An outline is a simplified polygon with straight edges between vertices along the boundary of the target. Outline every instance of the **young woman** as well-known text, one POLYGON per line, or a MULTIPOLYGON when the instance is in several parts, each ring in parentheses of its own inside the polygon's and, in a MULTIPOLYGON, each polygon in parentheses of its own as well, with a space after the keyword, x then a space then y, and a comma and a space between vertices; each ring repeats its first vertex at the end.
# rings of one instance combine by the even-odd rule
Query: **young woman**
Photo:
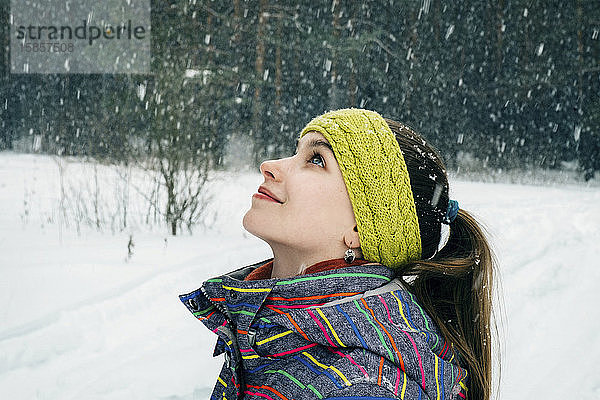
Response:
POLYGON ((225 354, 225 361, 211 398, 222 399, 489 399, 491 390, 492 330, 490 324, 493 265, 492 253, 476 221, 449 198, 446 171, 439 156, 422 138, 405 125, 385 119, 372 110, 347 109, 328 112, 312 120, 301 132, 295 156, 262 163, 260 169, 265 181, 252 197, 252 206, 243 219, 244 228, 270 245, 274 257, 204 282, 200 289, 179 297, 189 310, 218 336, 214 355, 225 354))

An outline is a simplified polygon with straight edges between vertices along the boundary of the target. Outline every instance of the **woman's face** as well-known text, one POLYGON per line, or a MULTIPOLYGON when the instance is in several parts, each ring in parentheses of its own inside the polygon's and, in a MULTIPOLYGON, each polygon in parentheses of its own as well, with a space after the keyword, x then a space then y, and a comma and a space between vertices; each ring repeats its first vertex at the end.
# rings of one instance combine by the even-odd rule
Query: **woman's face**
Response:
MULTIPOLYGON (((352 229, 356 224, 350 200, 340 169, 329 144, 323 135, 311 130, 299 140, 296 154, 291 157, 263 162, 260 167, 264 182, 252 197, 252 206, 243 219, 243 226, 247 231, 271 244, 284 245, 304 251, 321 251, 326 253, 343 245, 343 236, 345 232, 352 229)), ((342 257, 343 252, 336 256, 342 257)))

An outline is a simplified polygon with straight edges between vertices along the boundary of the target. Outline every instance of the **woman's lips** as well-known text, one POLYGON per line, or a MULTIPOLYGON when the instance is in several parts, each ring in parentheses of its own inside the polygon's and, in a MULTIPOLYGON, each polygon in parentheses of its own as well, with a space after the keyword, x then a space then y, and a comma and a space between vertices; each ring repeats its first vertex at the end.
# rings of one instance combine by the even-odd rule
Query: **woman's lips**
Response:
POLYGON ((273 202, 277 202, 275 203, 281 204, 280 202, 264 194, 260 193, 256 193, 252 196, 261 199, 267 200, 273 202))
POLYGON ((275 202, 281 204, 283 203, 273 194, 261 185, 258 189, 258 193, 256 193, 252 196, 255 197, 275 202))

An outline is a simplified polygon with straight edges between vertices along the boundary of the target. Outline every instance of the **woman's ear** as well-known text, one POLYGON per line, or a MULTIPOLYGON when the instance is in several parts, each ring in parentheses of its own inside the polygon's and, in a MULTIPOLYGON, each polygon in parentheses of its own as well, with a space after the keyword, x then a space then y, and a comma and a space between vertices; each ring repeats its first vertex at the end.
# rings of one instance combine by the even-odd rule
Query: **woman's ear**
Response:
POLYGON ((344 241, 345 245, 349 248, 355 249, 360 247, 360 240, 357 227, 355 224, 355 226, 344 234, 344 241))

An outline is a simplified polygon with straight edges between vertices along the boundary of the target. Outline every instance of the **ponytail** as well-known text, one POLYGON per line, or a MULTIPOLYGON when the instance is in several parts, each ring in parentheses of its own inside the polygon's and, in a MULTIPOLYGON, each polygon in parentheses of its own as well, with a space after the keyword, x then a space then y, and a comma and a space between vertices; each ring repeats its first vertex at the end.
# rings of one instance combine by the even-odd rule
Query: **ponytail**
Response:
POLYGON ((492 300, 494 261, 493 255, 481 229, 473 217, 466 211, 460 210, 455 220, 450 224, 450 235, 447 243, 432 259, 417 261, 408 266, 404 273, 416 276, 409 287, 435 322, 446 340, 454 345, 469 374, 467 383, 469 399, 490 399, 492 383, 492 340, 496 333, 492 326, 492 300))
POLYGON ((499 365, 499 355, 492 348, 498 336, 493 314, 492 299, 495 271, 495 258, 481 227, 469 212, 461 209, 449 226, 449 236, 445 245, 439 250, 442 224, 447 222, 445 218, 449 200, 449 189, 446 171, 439 154, 409 127, 392 120, 385 120, 395 134, 403 154, 408 169, 419 222, 422 248, 422 259, 399 268, 398 275, 405 280, 407 286, 434 321, 445 339, 458 351, 460 365, 468 371, 466 383, 468 398, 489 400, 491 396, 493 365, 499 365))

